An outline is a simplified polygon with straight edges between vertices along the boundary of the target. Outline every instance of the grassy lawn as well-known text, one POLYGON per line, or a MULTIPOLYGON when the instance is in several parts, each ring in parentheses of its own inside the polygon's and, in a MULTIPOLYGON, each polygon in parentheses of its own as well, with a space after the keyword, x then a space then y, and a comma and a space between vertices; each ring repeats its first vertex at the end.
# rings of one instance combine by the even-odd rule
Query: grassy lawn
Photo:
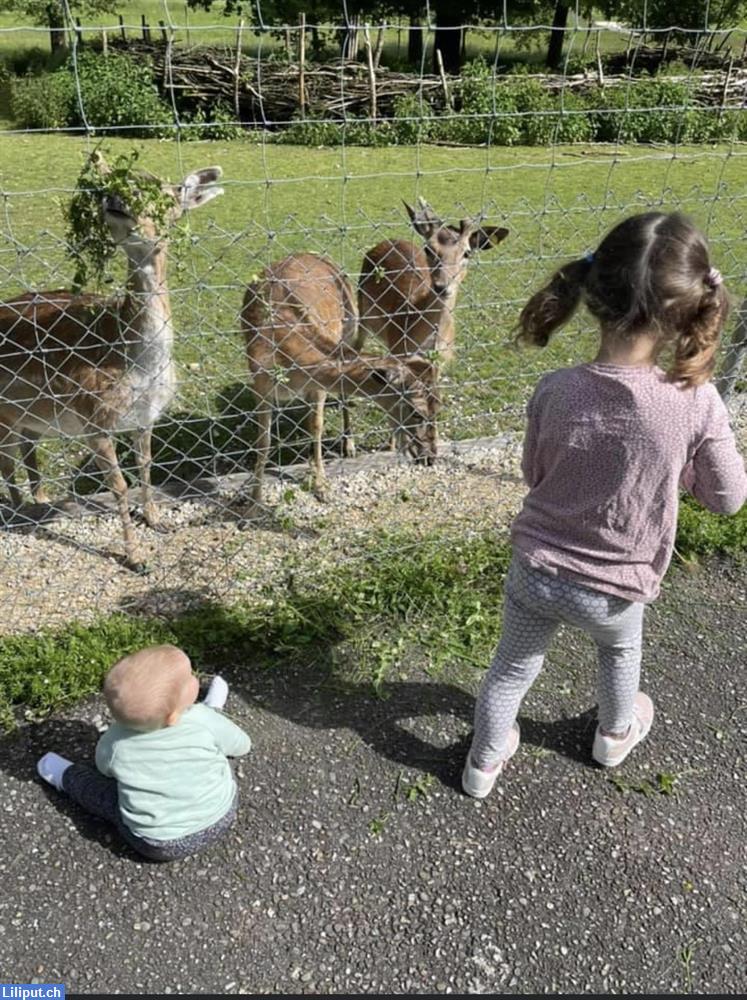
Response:
MULTIPOLYGON (((518 313, 527 296, 560 261, 593 247, 605 231, 626 213, 651 207, 680 208, 692 215, 711 237, 714 260, 737 292, 747 266, 744 242, 744 152, 738 148, 665 149, 584 147, 465 149, 426 147, 313 149, 229 143, 106 140, 110 156, 137 147, 143 167, 174 181, 196 167, 217 163, 224 168, 226 194, 190 219, 190 239, 175 246, 170 274, 181 377, 180 396, 173 409, 180 426, 170 421, 160 430, 170 462, 217 419, 224 439, 246 424, 245 367, 236 326, 244 285, 263 265, 297 249, 327 253, 355 276, 364 251, 386 236, 406 237, 409 233, 402 202, 423 195, 447 219, 483 212, 489 222, 508 225, 510 237, 498 248, 474 259, 458 304, 458 358, 447 387, 442 431, 446 437, 465 438, 521 427, 524 403, 540 372, 588 357, 594 337, 582 324, 568 329, 546 351, 516 351, 507 344, 518 313)), ((6 297, 23 289, 68 286, 72 270, 64 255, 61 203, 69 196, 90 141, 55 135, 6 135, 0 175, 0 284, 6 297)), ((383 420, 359 409, 357 420, 384 435, 383 420)), ((50 444, 50 454, 59 455, 59 444, 50 444)))
MULTIPOLYGON (((117 14, 88 15, 81 18, 84 41, 97 35, 104 28, 111 37, 118 37, 120 30, 118 15, 123 17, 126 33, 130 37, 141 37, 141 18, 145 17, 154 38, 160 38, 160 21, 171 30, 175 44, 236 47, 236 31, 239 19, 236 15, 223 16, 221 3, 215 3, 210 11, 199 8, 189 8, 185 2, 168 3, 164 0, 134 0, 120 5, 117 14)), ((507 30, 497 27, 470 26, 466 34, 465 53, 467 60, 480 56, 492 60, 498 47, 499 60, 510 62, 517 60, 542 63, 547 46, 548 32, 541 27, 516 26, 507 30)), ((598 46, 603 55, 626 50, 628 43, 628 31, 605 28, 589 32, 587 19, 569 14, 568 29, 566 50, 578 57, 586 42, 584 55, 592 59, 598 46)), ((15 56, 32 49, 48 50, 49 46, 48 30, 4 11, 0 16, 0 55, 15 56)), ((381 64, 394 67, 402 66, 407 55, 408 19, 383 18, 377 15, 371 17, 373 43, 382 23, 387 23, 381 64)), ((242 49, 247 53, 264 56, 285 48, 284 32, 277 30, 260 29, 256 24, 247 24, 242 34, 242 49)), ((324 27, 318 33, 324 55, 334 56, 338 49, 335 26, 324 27)), ((430 72, 434 32, 426 29, 424 36, 424 67, 430 72)), ((291 31, 291 46, 297 47, 297 33, 294 27, 291 31)))

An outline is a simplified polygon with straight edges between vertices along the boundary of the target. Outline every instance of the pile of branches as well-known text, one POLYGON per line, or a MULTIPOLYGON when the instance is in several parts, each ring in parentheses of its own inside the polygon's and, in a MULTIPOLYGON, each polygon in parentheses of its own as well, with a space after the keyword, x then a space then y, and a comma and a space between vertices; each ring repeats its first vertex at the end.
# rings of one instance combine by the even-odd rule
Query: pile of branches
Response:
MULTIPOLYGON (((268 128, 292 121, 302 110, 305 117, 333 120, 369 117, 391 118, 398 98, 409 95, 422 99, 436 111, 449 107, 459 111, 462 80, 458 77, 398 73, 352 61, 305 64, 257 59, 228 48, 184 48, 138 41, 127 43, 129 52, 148 54, 166 99, 181 108, 213 107, 219 103, 231 109, 241 123, 268 128)), ((747 70, 730 63, 728 68, 681 75, 667 75, 667 80, 691 84, 695 103, 733 108, 747 107, 747 70)), ((600 69, 571 75, 545 73, 520 79, 535 78, 552 94, 562 90, 582 93, 599 86, 610 87, 628 86, 633 78, 627 73, 609 75, 600 69)))
MULTIPOLYGON (((341 60, 335 63, 308 63, 303 69, 296 63, 261 60, 228 49, 210 48, 183 49, 166 44, 128 43, 127 51, 148 54, 164 96, 170 104, 172 95, 178 107, 192 108, 222 104, 231 108, 243 123, 270 128, 298 117, 302 102, 305 116, 341 120, 347 117, 366 117, 371 113, 372 91, 372 73, 364 63, 341 60)), ((420 95, 434 108, 443 107, 448 99, 448 84, 445 77, 391 72, 380 67, 373 71, 377 117, 393 117, 396 99, 409 94, 420 95)))

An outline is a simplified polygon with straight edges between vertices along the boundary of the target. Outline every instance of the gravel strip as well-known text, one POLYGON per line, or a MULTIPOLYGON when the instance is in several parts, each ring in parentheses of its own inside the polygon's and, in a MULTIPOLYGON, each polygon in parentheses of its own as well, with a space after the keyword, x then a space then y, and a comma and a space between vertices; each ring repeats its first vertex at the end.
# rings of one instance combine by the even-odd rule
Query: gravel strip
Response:
POLYGON ((55 626, 71 621, 88 622, 100 615, 126 608, 171 615, 209 599, 230 603, 264 595, 292 563, 299 579, 346 561, 360 549, 361 537, 379 529, 398 528, 419 535, 443 529, 457 533, 492 527, 505 533, 524 493, 519 470, 520 438, 505 437, 454 444, 444 442, 438 462, 431 468, 418 468, 393 455, 381 453, 347 461, 337 460, 328 463, 329 499, 322 503, 302 488, 306 466, 284 470, 283 478, 267 477, 265 495, 268 512, 248 526, 241 518, 247 507, 242 492, 249 478, 241 475, 201 482, 182 500, 162 495, 163 532, 137 526, 137 535, 151 572, 140 577, 117 562, 117 554, 123 552, 119 519, 108 511, 91 514, 92 505, 44 520, 30 532, 10 530, 3 533, 3 570, 0 574, 0 631, 7 634, 55 626))
MULTIPOLYGON (((353 460, 331 460, 326 466, 330 487, 328 500, 321 502, 302 488, 306 465, 281 469, 281 478, 267 476, 265 487, 266 515, 247 524, 245 492, 249 476, 235 475, 181 485, 179 498, 161 491, 162 532, 138 525, 135 532, 151 573, 139 576, 121 565, 121 527, 109 494, 100 494, 82 504, 61 504, 61 509, 29 508, 20 519, 23 530, 11 527, 0 533, 0 634, 33 631, 74 621, 85 623, 118 610, 139 610, 172 616, 208 600, 229 603, 259 599, 282 580, 291 564, 298 580, 343 563, 360 550, 362 537, 380 529, 400 529, 418 536, 435 531, 459 533, 493 529, 505 536, 525 494, 520 471, 521 435, 505 434, 496 437, 441 443, 438 461, 430 468, 419 468, 390 453, 372 453, 353 460)), ((747 452, 747 409, 740 394, 732 405, 733 422, 743 449, 747 452)))

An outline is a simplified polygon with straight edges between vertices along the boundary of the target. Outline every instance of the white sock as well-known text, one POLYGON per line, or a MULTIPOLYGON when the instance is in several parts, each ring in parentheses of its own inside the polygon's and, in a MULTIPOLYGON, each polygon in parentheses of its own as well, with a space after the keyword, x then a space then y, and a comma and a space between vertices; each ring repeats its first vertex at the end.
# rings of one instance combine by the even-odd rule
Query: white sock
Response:
POLYGON ((62 785, 62 778, 65 771, 72 765, 71 761, 53 752, 47 752, 37 763, 37 769, 39 776, 51 785, 59 790, 63 790, 62 785))
POLYGON ((219 710, 223 708, 227 699, 229 689, 227 683, 220 675, 216 675, 211 682, 204 700, 204 704, 215 709, 219 710))

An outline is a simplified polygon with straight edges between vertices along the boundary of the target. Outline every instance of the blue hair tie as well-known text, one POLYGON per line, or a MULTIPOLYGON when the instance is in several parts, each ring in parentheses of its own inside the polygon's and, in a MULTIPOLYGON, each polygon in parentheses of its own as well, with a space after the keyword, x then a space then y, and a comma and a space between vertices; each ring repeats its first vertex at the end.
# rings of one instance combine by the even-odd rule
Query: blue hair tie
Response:
POLYGON ((590 265, 593 264, 595 257, 594 251, 588 251, 584 256, 584 261, 590 265))

